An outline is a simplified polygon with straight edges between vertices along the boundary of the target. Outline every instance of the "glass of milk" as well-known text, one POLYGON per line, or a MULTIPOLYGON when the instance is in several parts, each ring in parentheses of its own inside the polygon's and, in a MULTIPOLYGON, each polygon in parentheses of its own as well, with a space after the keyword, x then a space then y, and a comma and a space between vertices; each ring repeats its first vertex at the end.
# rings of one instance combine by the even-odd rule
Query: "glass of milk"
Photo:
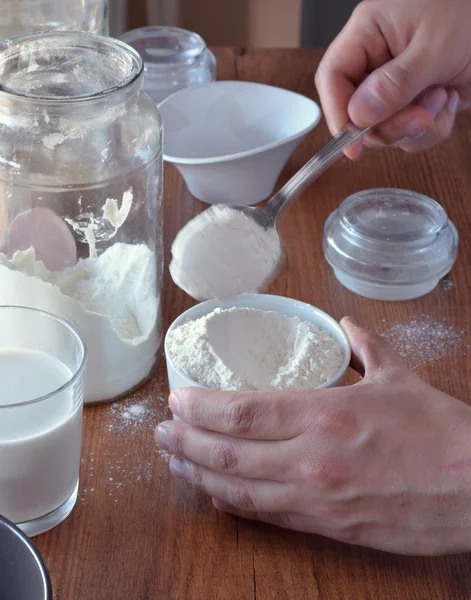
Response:
POLYGON ((0 513, 15 523, 29 536, 37 535, 54 527, 67 517, 75 505, 78 491, 84 386, 87 357, 86 345, 75 329, 65 321, 48 313, 34 309, 15 306, 0 306, 0 513))

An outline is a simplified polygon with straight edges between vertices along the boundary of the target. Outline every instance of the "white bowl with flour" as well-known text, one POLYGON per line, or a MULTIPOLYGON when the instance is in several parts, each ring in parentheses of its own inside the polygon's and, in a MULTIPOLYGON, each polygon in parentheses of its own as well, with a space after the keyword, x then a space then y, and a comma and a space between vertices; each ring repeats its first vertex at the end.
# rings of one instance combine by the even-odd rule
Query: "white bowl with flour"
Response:
POLYGON ((165 342, 165 349, 170 391, 186 387, 247 391, 247 390, 332 388, 344 385, 346 373, 351 357, 349 342, 341 326, 329 315, 306 303, 280 296, 256 294, 243 294, 228 300, 212 300, 196 305, 178 317, 168 330, 165 342))

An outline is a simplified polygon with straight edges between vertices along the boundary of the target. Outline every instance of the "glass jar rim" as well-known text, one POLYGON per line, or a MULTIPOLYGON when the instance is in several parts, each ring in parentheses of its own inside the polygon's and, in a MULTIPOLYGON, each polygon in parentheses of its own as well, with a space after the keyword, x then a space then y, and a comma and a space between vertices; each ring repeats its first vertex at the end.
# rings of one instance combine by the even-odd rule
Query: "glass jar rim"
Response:
POLYGON ((83 374, 86 368, 88 356, 88 351, 86 343, 81 334, 72 325, 62 318, 46 311, 30 307, 17 305, 0 305, 0 313, 6 310, 11 310, 20 312, 27 311, 52 320, 64 328, 68 330, 80 349, 80 358, 78 367, 74 371, 71 377, 63 385, 49 393, 33 399, 18 403, 6 404, 0 404, 0 412, 5 409, 21 407, 29 405, 38 404, 59 394, 71 388, 83 374))
POLYGON ((129 62, 126 75, 120 79, 113 85, 104 85, 102 89, 83 94, 71 95, 59 95, 36 94, 29 92, 21 91, 0 83, 0 96, 4 94, 19 99, 32 102, 44 102, 54 104, 66 102, 83 102, 89 100, 96 100, 130 88, 142 78, 144 69, 143 60, 136 50, 124 42, 116 39, 80 31, 52 31, 48 32, 37 32, 15 37, 0 43, 0 73, 4 68, 4 61, 22 53, 21 47, 25 44, 38 45, 41 41, 55 43, 55 49, 67 47, 94 50, 98 55, 100 46, 119 53, 124 57, 128 58, 129 62))
POLYGON ((145 57, 141 55, 146 69, 164 67, 168 65, 176 66, 181 65, 186 65, 197 60, 207 49, 206 43, 200 35, 184 28, 165 26, 148 26, 131 30, 121 36, 121 40, 128 44, 139 52, 140 48, 139 42, 146 42, 163 38, 175 38, 176 41, 187 45, 187 47, 173 48, 169 48, 166 53, 164 48, 155 47, 145 48, 145 53, 149 56, 149 60, 145 60, 145 57))
POLYGON ((424 242, 431 237, 435 236, 448 225, 448 217, 442 206, 430 197, 413 191, 394 188, 375 188, 354 193, 343 201, 338 209, 341 224, 352 236, 377 241, 383 244, 424 242), (384 217, 394 220, 393 215, 399 209, 405 210, 409 214, 416 213, 422 222, 420 227, 410 225, 406 231, 393 232, 380 230, 374 220, 372 223, 364 222, 361 217, 373 206, 375 212, 379 210, 384 213, 384 217))

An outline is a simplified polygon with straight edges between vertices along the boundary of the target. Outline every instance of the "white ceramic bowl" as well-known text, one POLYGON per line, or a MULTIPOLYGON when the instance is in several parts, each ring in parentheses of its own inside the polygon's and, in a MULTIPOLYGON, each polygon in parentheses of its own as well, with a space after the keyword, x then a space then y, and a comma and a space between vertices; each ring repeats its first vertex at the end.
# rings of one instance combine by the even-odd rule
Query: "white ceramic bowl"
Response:
POLYGON ((270 311, 274 311, 290 317, 296 317, 309 322, 328 333, 341 345, 344 355, 344 359, 340 369, 334 377, 317 388, 330 388, 344 385, 346 374, 351 358, 350 346, 346 335, 340 325, 331 317, 323 311, 308 304, 290 298, 272 295, 252 294, 244 294, 225 301, 213 300, 204 302, 193 307, 185 312, 176 319, 168 330, 165 342, 165 348, 168 376, 170 391, 186 387, 205 387, 188 378, 172 364, 167 348, 167 340, 170 332, 189 320, 195 320, 210 313, 217 308, 228 308, 239 307, 270 311))
POLYGON ((183 176, 190 191, 195 197, 209 204, 217 203, 250 205, 260 202, 270 195, 285 164, 304 136, 317 125, 321 117, 321 110, 315 102, 306 97, 284 89, 250 82, 232 81, 222 81, 184 89, 163 101, 159 106, 164 126, 164 159, 174 164, 183 176))

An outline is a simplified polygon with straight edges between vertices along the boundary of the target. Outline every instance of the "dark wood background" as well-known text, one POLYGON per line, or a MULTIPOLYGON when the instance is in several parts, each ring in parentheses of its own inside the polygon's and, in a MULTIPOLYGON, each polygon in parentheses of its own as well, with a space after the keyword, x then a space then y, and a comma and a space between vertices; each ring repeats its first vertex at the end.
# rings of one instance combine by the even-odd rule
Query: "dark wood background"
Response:
MULTIPOLYGON (((207 499, 168 474, 168 458, 153 443, 154 426, 169 415, 166 410, 167 386, 163 359, 154 379, 130 399, 110 406, 85 409, 80 498, 71 516, 60 526, 35 540, 50 568, 56 600, 361 600, 458 600, 471 598, 471 560, 469 555, 434 558, 408 558, 345 545, 315 536, 289 532, 219 514, 207 499), (126 407, 143 402, 148 412, 137 422, 128 422, 122 414, 126 407)), ((314 304, 339 319, 347 313, 374 330, 388 328, 422 314, 463 333, 459 343, 444 357, 416 368, 425 380, 468 403, 470 399, 469 337, 471 274, 471 167, 471 114, 461 114, 453 137, 437 149, 413 156, 394 150, 368 152, 356 165, 345 159, 331 169, 282 218, 282 232, 288 255, 288 267, 273 285, 271 291, 314 304), (424 299, 401 303, 385 303, 366 300, 345 290, 336 281, 322 254, 322 227, 327 216, 346 196, 361 189, 388 186, 412 189, 429 195, 441 202, 460 231, 460 255, 449 279, 424 299)), ((219 78, 256 81, 281 86, 316 98, 313 76, 322 53, 312 50, 250 50, 218 49, 219 78)), ((205 206, 191 198, 175 168, 166 165, 165 226, 167 251, 178 229, 205 206)), ((305 139, 286 167, 280 186, 330 138, 324 123, 305 139)), ((174 286, 167 275, 163 292, 165 326, 192 304, 192 300, 174 286)))

